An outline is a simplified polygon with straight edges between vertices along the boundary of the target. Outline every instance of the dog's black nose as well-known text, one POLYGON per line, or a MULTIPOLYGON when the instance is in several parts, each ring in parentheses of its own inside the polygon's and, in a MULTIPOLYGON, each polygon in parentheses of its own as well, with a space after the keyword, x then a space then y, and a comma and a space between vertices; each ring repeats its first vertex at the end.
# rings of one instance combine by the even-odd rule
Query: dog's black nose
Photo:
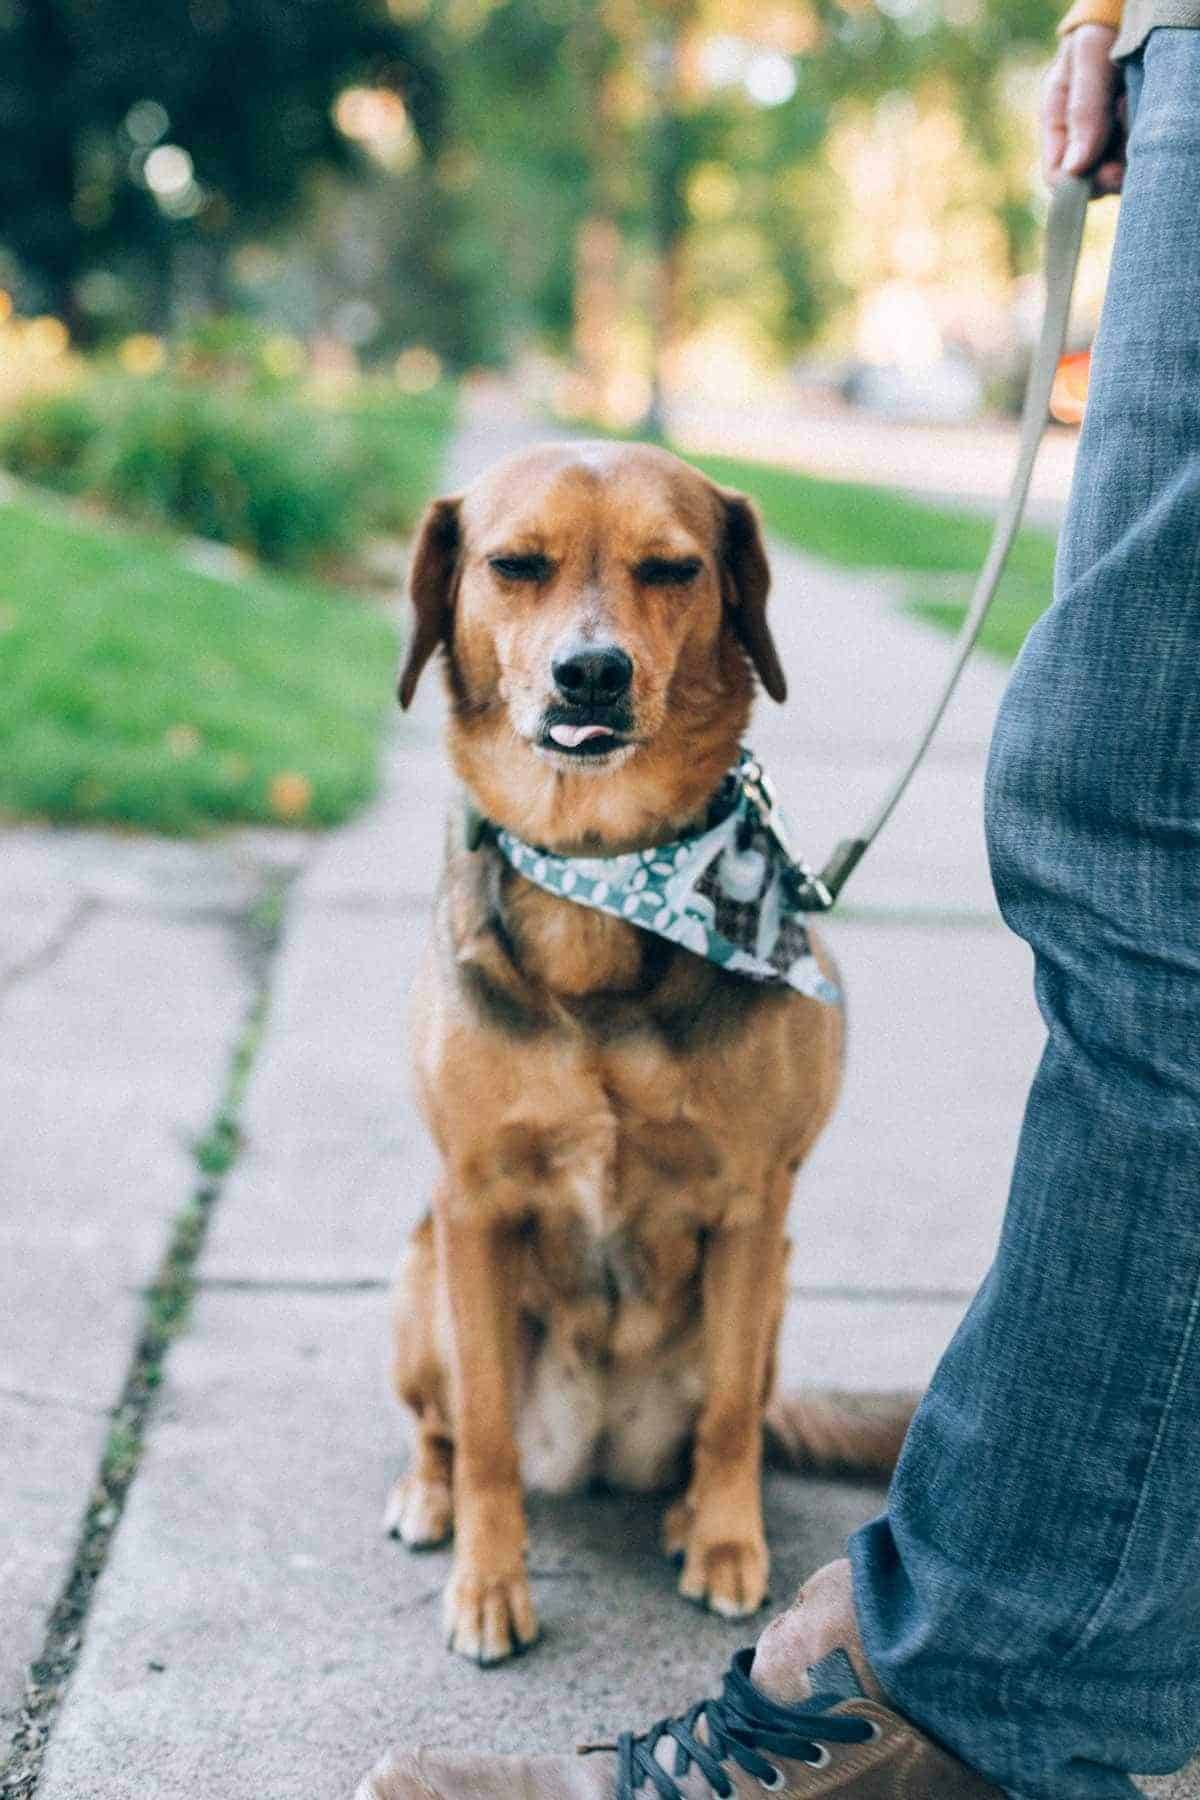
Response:
POLYGON ((605 704, 613 702, 625 695, 632 682, 633 664, 626 652, 617 645, 600 646, 580 645, 556 657, 551 666, 556 685, 565 699, 573 703, 605 704))

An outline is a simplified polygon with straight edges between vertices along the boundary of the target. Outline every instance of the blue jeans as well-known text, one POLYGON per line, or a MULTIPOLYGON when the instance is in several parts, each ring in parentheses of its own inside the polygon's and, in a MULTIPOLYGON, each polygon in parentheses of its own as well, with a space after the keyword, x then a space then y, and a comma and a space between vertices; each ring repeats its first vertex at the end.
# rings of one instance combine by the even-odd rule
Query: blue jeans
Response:
POLYGON ((868 1658, 895 1704, 1011 1795, 1040 1800, 1091 1800, 1132 1794, 1127 1772, 1170 1772, 1200 1746, 1200 30, 1157 29, 1126 69, 1134 120, 1124 201, 1052 606, 1029 636, 1001 708, 988 770, 987 827, 993 879, 1006 922, 1031 945, 1048 1042, 1031 1090, 998 1255, 917 1412, 883 1516, 851 1541, 857 1609, 868 1658))

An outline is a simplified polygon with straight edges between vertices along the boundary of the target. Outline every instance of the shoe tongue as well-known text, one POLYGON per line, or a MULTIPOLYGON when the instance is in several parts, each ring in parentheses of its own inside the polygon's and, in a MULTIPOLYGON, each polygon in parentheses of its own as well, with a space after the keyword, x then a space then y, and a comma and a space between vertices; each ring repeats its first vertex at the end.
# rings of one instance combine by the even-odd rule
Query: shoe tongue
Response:
POLYGON ((844 1649, 834 1649, 807 1668, 807 1677, 813 1705, 822 1711, 842 1701, 865 1697, 863 1689, 848 1655, 844 1649))

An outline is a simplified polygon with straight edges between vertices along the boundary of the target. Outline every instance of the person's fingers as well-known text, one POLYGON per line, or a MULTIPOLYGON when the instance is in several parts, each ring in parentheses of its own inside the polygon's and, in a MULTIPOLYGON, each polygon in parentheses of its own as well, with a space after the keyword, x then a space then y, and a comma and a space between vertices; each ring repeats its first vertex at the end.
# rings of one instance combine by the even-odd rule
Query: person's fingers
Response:
POLYGON ((1066 108, 1067 141, 1061 167, 1068 173, 1082 175, 1093 169, 1100 159, 1111 137, 1116 116, 1117 75, 1109 54, 1113 38, 1105 27, 1083 26, 1071 34, 1067 41, 1071 50, 1066 108))
POLYGON ((1116 35, 1108 26, 1081 25, 1064 39, 1043 83, 1041 106, 1041 158, 1044 177, 1051 187, 1065 174, 1091 174, 1095 194, 1117 193, 1122 186, 1125 162, 1120 116, 1119 80, 1109 55, 1116 35))
POLYGON ((1064 41, 1043 82, 1041 105, 1041 144, 1043 177, 1052 187, 1061 173, 1067 141, 1067 106, 1070 86, 1071 45, 1074 34, 1070 34, 1064 41))

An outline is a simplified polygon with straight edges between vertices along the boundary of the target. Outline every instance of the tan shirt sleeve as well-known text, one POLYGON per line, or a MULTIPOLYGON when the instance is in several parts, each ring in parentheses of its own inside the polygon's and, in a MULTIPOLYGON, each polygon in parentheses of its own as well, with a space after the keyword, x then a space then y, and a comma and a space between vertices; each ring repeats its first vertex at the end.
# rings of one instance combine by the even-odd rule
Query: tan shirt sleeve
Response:
POLYGON ((1123 9, 1123 0, 1076 0, 1058 27, 1058 37, 1063 36, 1084 24, 1100 24, 1119 31, 1123 9))

